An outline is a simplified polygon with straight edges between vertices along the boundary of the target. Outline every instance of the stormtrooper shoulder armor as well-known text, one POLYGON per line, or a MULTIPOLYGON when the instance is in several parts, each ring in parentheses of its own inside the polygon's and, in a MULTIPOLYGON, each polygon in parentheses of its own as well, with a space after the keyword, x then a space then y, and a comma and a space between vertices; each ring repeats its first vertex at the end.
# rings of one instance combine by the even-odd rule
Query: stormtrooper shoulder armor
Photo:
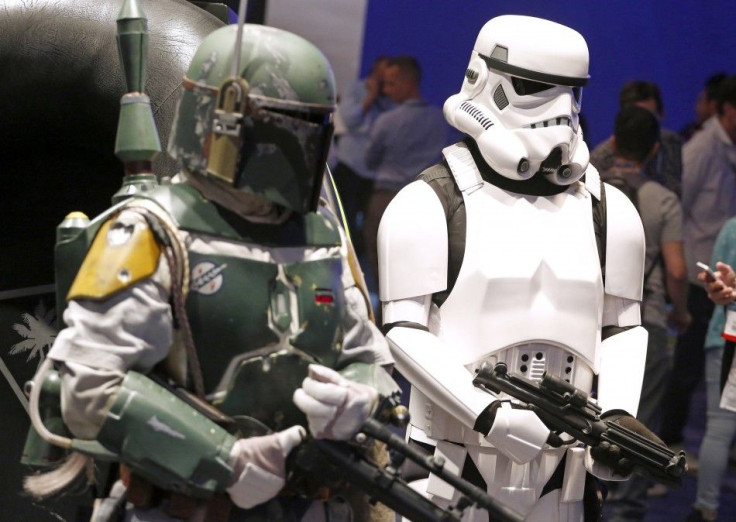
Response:
POLYGON ((605 293, 614 296, 639 301, 642 297, 644 268, 645 260, 645 246, 644 231, 638 212, 632 202, 623 192, 605 183, 606 208, 605 293))
POLYGON ((447 288, 448 242, 446 217, 441 203, 432 188, 425 181, 416 181, 403 188, 391 202, 383 215, 378 232, 379 295, 382 301, 391 301, 430 294, 447 288))

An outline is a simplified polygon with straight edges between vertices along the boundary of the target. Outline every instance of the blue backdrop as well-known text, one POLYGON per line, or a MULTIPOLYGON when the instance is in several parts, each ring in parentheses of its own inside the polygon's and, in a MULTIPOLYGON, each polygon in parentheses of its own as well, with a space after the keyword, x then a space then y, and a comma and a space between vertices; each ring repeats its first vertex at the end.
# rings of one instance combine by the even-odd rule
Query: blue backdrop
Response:
POLYGON ((367 7, 362 70, 364 75, 377 55, 412 54, 420 60, 424 71, 423 93, 430 102, 441 106, 446 98, 459 90, 477 32, 488 19, 501 14, 522 14, 546 18, 574 28, 585 37, 590 51, 590 81, 583 94, 583 110, 588 126, 586 140, 592 147, 611 134, 614 117, 618 109, 618 90, 625 81, 639 79, 657 82, 662 90, 665 112, 664 126, 676 131, 693 119, 695 99, 705 80, 712 72, 723 71, 736 74, 736 2, 732 0, 705 0, 700 2, 681 0, 608 1, 564 2, 545 0, 430 1, 426 0, 370 0, 367 7))

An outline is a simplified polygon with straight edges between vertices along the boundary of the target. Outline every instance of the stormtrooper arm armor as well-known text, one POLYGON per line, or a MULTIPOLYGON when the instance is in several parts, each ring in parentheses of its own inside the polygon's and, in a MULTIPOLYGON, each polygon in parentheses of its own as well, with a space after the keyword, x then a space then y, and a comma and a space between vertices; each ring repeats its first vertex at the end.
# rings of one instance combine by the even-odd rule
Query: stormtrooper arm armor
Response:
POLYGON ((386 336, 398 370, 414 385, 443 409, 453 412, 464 425, 472 428, 478 416, 489 404, 489 396, 472 386, 472 374, 451 356, 452 352, 428 329, 432 293, 446 289, 447 283, 447 260, 448 256, 447 229, 444 211, 432 188, 423 181, 415 181, 400 191, 385 211, 379 227, 378 237, 380 297, 383 303, 384 325, 395 324, 386 336))
POLYGON ((533 413, 508 407, 497 408, 498 404, 495 398, 473 386, 471 372, 453 355, 454 351, 430 331, 431 294, 447 287, 447 231, 444 211, 432 189, 425 182, 417 181, 404 188, 389 205, 382 219, 378 235, 379 253, 380 295, 383 302, 384 324, 392 326, 386 337, 395 360, 396 367, 420 392, 466 427, 480 432, 509 457, 520 463, 529 461, 539 453, 550 432, 533 413))
POLYGON ((603 320, 603 337, 598 356, 598 402, 604 411, 622 409, 633 416, 637 414, 646 357, 648 334, 641 325, 640 314, 640 304, 642 296, 645 255, 644 233, 637 211, 627 196, 613 187, 605 185, 607 213, 606 266, 603 320))

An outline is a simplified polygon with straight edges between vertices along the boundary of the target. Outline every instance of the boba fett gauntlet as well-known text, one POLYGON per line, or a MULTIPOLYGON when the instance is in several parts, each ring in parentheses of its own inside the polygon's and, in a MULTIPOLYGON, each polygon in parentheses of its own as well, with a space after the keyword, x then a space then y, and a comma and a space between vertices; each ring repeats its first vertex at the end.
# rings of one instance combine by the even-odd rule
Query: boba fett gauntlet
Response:
POLYGON ((71 448, 99 459, 118 461, 126 465, 131 471, 159 488, 197 498, 207 498, 215 493, 227 492, 236 506, 249 508, 271 499, 283 488, 285 477, 285 458, 302 440, 306 432, 299 425, 270 435, 241 439, 237 438, 192 405, 155 381, 139 373, 132 371, 127 374, 99 432, 95 441, 73 439, 71 448))

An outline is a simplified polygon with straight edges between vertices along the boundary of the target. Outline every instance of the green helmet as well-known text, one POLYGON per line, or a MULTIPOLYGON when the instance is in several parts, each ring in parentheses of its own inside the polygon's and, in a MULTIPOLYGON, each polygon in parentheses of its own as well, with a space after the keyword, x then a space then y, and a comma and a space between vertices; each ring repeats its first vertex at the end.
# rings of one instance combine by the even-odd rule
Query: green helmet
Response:
POLYGON ((333 130, 332 115, 335 105, 335 83, 332 70, 325 56, 311 43, 299 36, 273 27, 245 24, 242 35, 239 76, 233 76, 237 25, 222 27, 209 35, 199 47, 184 79, 182 94, 174 121, 168 149, 188 173, 212 178, 232 189, 264 198, 296 212, 305 213, 316 209, 326 159, 333 130))

